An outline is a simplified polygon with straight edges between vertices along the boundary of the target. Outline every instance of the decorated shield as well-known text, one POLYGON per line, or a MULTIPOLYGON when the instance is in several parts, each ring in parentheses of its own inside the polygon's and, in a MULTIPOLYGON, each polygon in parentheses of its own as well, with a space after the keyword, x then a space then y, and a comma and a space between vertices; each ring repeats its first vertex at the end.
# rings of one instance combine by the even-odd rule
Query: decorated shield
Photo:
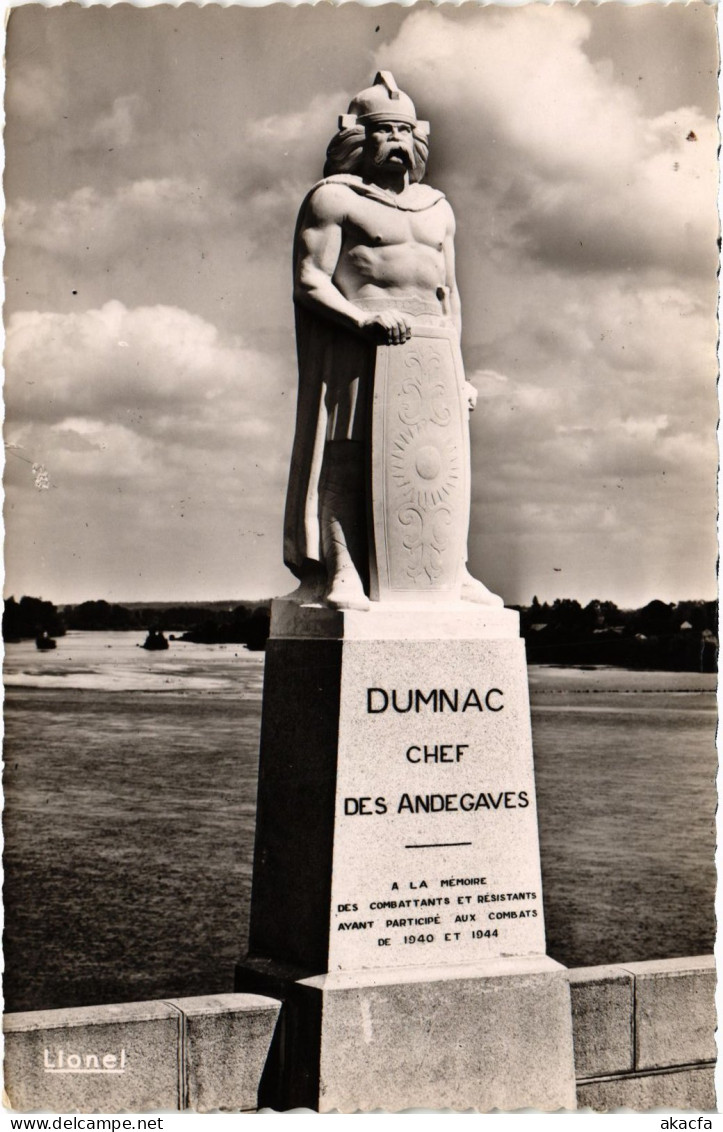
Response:
POLYGON ((462 361, 457 339, 453 329, 419 326, 406 344, 377 347, 374 381, 371 456, 371 501, 374 541, 371 557, 371 597, 378 601, 457 600, 469 521, 469 441, 462 361))

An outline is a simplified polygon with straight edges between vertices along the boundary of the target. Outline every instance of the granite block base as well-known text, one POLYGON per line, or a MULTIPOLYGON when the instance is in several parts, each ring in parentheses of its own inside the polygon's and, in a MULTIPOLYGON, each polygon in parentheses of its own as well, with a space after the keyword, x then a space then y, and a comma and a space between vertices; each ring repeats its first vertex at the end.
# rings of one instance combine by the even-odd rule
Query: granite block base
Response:
POLYGON ((303 1106, 325 1113, 421 1108, 487 1111, 529 1108, 545 1111, 576 1108, 569 986, 564 968, 547 957, 495 959, 473 966, 337 973, 295 978, 291 969, 260 960, 248 960, 237 969, 237 990, 280 998, 284 1005, 259 1095, 260 1104, 281 1111, 303 1106))

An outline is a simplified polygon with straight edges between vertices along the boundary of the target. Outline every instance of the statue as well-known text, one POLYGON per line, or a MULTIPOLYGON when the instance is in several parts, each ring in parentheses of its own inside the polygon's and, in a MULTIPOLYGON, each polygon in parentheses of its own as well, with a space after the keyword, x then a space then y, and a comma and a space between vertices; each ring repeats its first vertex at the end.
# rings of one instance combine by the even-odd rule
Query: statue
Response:
POLYGON ((379 72, 373 85, 354 97, 329 146, 323 178, 303 200, 294 244, 294 292, 299 373, 299 399, 285 518, 284 559, 301 584, 292 599, 344 609, 368 609, 372 600, 462 600, 500 607, 503 601, 468 573, 466 565, 469 516, 469 415, 477 394, 464 378, 460 350, 461 316, 454 264, 454 215, 443 193, 422 184, 428 152, 429 124, 418 120, 412 100, 398 88, 390 72, 379 72))

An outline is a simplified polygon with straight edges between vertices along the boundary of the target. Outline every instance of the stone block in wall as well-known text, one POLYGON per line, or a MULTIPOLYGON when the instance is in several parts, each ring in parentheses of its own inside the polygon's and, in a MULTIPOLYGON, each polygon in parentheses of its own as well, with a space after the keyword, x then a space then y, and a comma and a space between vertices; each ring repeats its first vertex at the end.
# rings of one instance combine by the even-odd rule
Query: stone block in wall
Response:
POLYGON ((691 1110, 699 1112, 714 1112, 716 1104, 714 1070, 711 1065, 698 1068, 663 1072, 578 1083, 577 1090, 578 1110, 589 1108, 602 1113, 624 1107, 635 1111, 666 1110, 691 1110))
POLYGON ((166 1003, 154 1001, 9 1014, 4 1017, 5 1045, 5 1088, 10 1107, 21 1112, 141 1112, 181 1108, 179 1057, 182 1018, 178 1010, 166 1003))
POLYGON ((570 970, 568 974, 570 983, 576 1078, 583 1078, 630 1071, 634 1068, 633 1024, 634 979, 632 974, 620 967, 612 966, 597 966, 570 970))
POLYGON ((642 1070, 716 1060, 717 1052, 715 1037, 716 1021, 715 998, 716 979, 714 956, 691 957, 625 964, 625 969, 635 976, 636 1069, 642 1070))
POLYGON ((189 1109, 200 1112, 254 1110, 258 1107, 258 1090, 281 1007, 280 1001, 252 994, 221 994, 169 1000, 185 1017, 184 1057, 186 1088, 185 1104, 189 1109))

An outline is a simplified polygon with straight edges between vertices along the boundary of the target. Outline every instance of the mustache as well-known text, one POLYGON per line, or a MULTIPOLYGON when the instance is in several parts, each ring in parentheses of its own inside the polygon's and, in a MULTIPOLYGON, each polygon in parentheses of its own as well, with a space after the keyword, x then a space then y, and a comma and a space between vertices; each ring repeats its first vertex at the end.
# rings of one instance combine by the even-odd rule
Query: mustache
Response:
POLYGON ((414 157, 413 142, 407 144, 403 142, 391 142, 380 146, 373 159, 375 165, 380 165, 384 163, 391 157, 396 156, 400 158, 411 168, 414 164, 414 157))

